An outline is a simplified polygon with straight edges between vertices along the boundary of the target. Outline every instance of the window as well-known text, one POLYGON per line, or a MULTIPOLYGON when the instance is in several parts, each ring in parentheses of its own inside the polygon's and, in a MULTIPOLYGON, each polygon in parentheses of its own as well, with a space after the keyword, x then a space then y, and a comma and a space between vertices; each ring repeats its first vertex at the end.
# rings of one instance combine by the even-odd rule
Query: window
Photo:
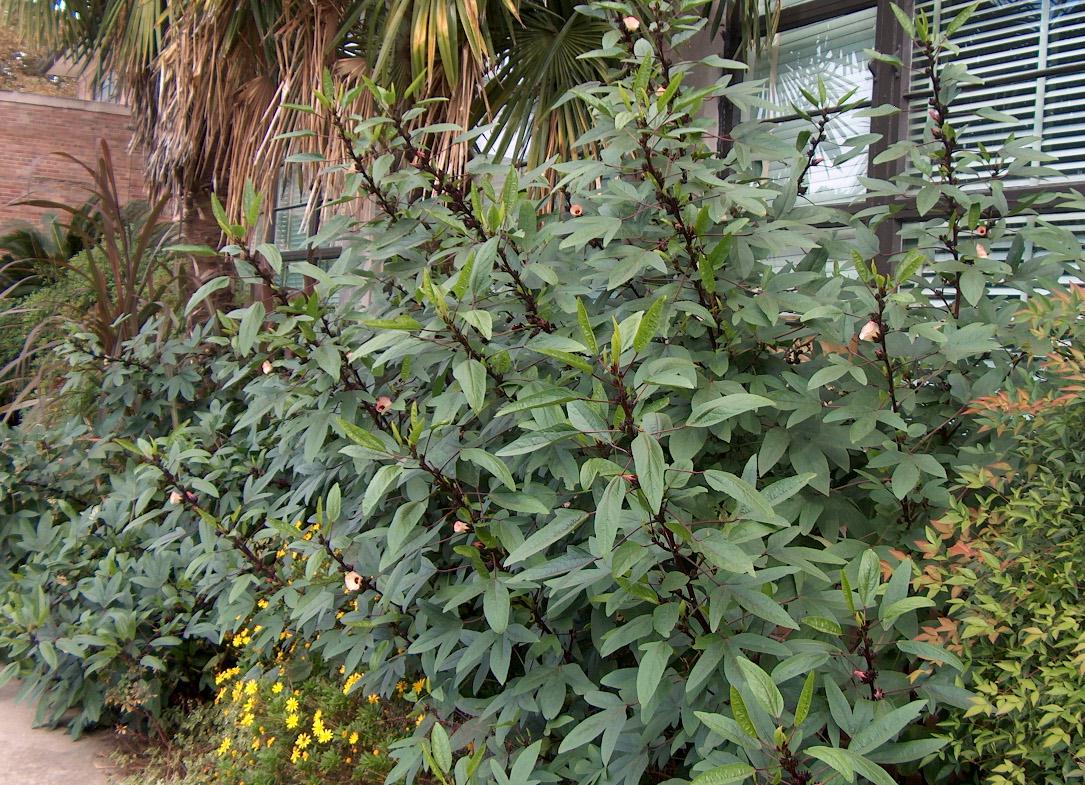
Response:
MULTIPOLYGON (((804 25, 780 32, 775 37, 770 48, 754 60, 749 78, 766 81, 761 98, 781 108, 781 112, 758 109, 755 116, 761 119, 777 119, 784 137, 794 141, 800 132, 811 127, 808 122, 791 114, 793 106, 805 107, 809 104, 802 94, 803 90, 816 94, 819 78, 824 83, 830 99, 841 97, 854 89, 855 93, 850 100, 872 100, 873 78, 864 49, 874 47, 875 9, 871 7, 830 20, 804 25)), ((827 130, 827 138, 819 148, 823 162, 809 172, 808 194, 816 199, 841 197, 862 193, 858 178, 866 173, 865 160, 857 156, 837 165, 831 164, 846 151, 845 141, 870 132, 870 119, 851 111, 833 119, 827 130)))
MULTIPOLYGON (((884 147, 905 137, 922 138, 930 87, 911 68, 902 71, 879 61, 871 62, 863 50, 876 49, 922 67, 923 52, 911 52, 887 0, 784 0, 777 33, 772 45, 754 64, 746 78, 767 80, 763 97, 786 108, 781 112, 760 111, 758 116, 778 122, 786 139, 810 125, 789 112, 791 101, 804 105, 799 87, 815 92, 819 75, 832 98, 857 87, 854 98, 868 100, 870 105, 893 104, 905 110, 898 116, 865 117, 855 110, 834 120, 819 156, 825 159, 809 173, 807 199, 853 203, 856 210, 865 207, 860 177, 864 175, 885 179, 901 171, 907 159, 875 165, 870 163, 884 147), (881 135, 868 156, 848 158, 846 140, 869 133, 881 135)), ((1044 177, 1042 188, 1085 185, 1085 66, 1085 0, 983 0, 977 11, 952 38, 959 51, 953 58, 981 81, 966 87, 953 101, 955 122, 963 146, 1002 145, 1010 134, 1029 139, 1027 145, 1055 157, 1055 161, 1038 164, 1057 170, 1058 178, 1044 177), (1009 117, 981 118, 973 113, 984 106, 1009 117)), ((970 0, 914 0, 936 28, 943 30, 970 0)), ((895 219, 881 225, 882 255, 900 250, 900 223, 895 219)), ((1035 190, 1040 180, 1020 178, 1005 185, 1009 201, 1035 190)), ((901 222, 915 219, 914 210, 902 202, 901 222)))
POLYGON ((284 170, 280 177, 275 203, 272 212, 272 241, 284 252, 292 252, 305 251, 306 241, 315 232, 316 226, 315 213, 310 212, 309 204, 311 193, 310 189, 303 187, 301 175, 296 171, 284 170))
MULTIPOLYGON (((960 137, 963 145, 973 146, 979 143, 998 145, 1011 133, 1019 137, 1035 137, 1043 152, 1056 156, 1056 161, 1047 164, 1069 179, 1085 176, 1085 108, 1080 100, 1085 84, 1085 0, 986 0, 952 39, 961 49, 955 60, 984 82, 966 91, 954 105, 961 119, 969 124, 960 137), (1014 122, 995 122, 967 113, 986 106, 1016 118, 1014 122)), ((941 30, 967 3, 956 0, 927 0, 918 5, 941 30)), ((922 135, 923 118, 920 109, 930 90, 919 80, 912 85, 911 135, 916 139, 922 135)))
POLYGON ((291 262, 307 261, 326 269, 332 260, 339 256, 340 248, 327 246, 313 247, 310 241, 317 233, 320 226, 320 205, 314 198, 313 187, 305 181, 298 167, 283 167, 269 218, 269 240, 280 249, 284 262, 280 284, 295 291, 304 288, 305 280, 302 275, 291 271, 291 262))

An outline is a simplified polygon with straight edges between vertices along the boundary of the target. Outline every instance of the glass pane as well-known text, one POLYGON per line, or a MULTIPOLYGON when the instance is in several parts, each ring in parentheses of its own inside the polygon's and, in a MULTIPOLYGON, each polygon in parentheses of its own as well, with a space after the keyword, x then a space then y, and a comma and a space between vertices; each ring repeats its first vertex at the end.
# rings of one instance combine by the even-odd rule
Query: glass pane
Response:
MULTIPOLYGON (((1085 105, 1080 98, 1085 87, 1085 70, 1058 71, 1085 59, 1085 0, 999 0, 983 3, 952 39, 961 51, 955 58, 984 83, 966 87, 954 104, 954 124, 963 147, 974 147, 981 143, 997 149, 1011 134, 1035 139, 1034 145, 1058 159, 1049 165, 1065 176, 1079 178, 1085 174, 1085 105), (1004 123, 980 118, 973 113, 984 106, 1012 116, 1016 122, 1004 123)), ((923 139, 929 87, 920 73, 912 84, 915 98, 911 106, 911 137, 918 141, 923 139)), ((925 0, 916 5, 942 30, 968 3, 963 0, 925 0)), ((923 65, 923 55, 917 51, 913 56, 916 65, 923 65)))
MULTIPOLYGON (((856 90, 849 100, 871 100, 873 80, 865 50, 874 46, 876 8, 871 8, 825 21, 782 32, 775 37, 772 47, 753 62, 748 78, 766 81, 761 97, 775 105, 776 109, 759 108, 754 116, 766 119, 793 114, 795 106, 807 109, 809 102, 801 95, 803 89, 817 96, 819 78, 824 82, 830 104, 835 102, 850 91, 856 90)), ((837 199, 863 192, 858 178, 866 173, 867 157, 861 154, 837 165, 833 162, 849 149, 845 141, 870 132, 870 120, 851 112, 834 117, 828 125, 826 141, 820 146, 818 156, 823 160, 809 172, 808 194, 820 200, 837 199)), ((778 134, 792 142, 802 130, 811 129, 811 124, 802 120, 781 121, 778 134)), ((772 178, 784 175, 784 167, 776 164, 767 174, 772 178)))
POLYGON ((303 249, 309 234, 305 207, 276 210, 274 224, 274 242, 282 251, 290 251, 303 249))

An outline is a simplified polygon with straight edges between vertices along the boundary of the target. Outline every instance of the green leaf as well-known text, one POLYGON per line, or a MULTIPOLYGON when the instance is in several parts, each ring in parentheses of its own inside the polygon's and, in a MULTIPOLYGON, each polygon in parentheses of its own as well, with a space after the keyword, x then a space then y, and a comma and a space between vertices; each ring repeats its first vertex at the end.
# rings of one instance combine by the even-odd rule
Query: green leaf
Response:
POLYGON ((744 657, 738 657, 737 663, 754 698, 763 709, 774 718, 778 719, 783 714, 784 704, 782 694, 769 675, 757 665, 744 657))
POLYGON ((828 634, 839 635, 843 633, 843 628, 839 623, 832 619, 826 617, 812 616, 806 616, 800 622, 818 631, 828 634))
POLYGON ((487 586, 484 594, 483 601, 484 614, 491 629, 496 633, 500 635, 504 634, 508 627, 510 614, 510 599, 508 588, 495 577, 487 582, 487 586))
POLYGON ((871 723, 867 724, 853 736, 848 748, 851 752, 861 755, 872 751, 894 738, 906 727, 917 719, 927 705, 926 700, 917 700, 881 715, 871 723))
POLYGON ((362 446, 375 451, 384 452, 385 446, 378 437, 361 427, 342 418, 339 418, 338 422, 345 435, 352 441, 362 446))
POLYGON ((642 432, 633 440, 632 449, 638 481, 652 512, 657 514, 660 510, 665 487, 664 478, 666 466, 662 449, 656 440, 648 433, 642 432))
POLYGON ((721 570, 732 573, 753 575, 755 571, 753 558, 736 544, 726 539, 722 533, 713 533, 703 539, 692 543, 692 547, 701 554, 714 566, 721 570))
POLYGON ((974 306, 978 304, 983 298, 986 290, 986 278, 980 271, 974 268, 970 268, 962 272, 960 279, 959 286, 962 295, 967 303, 974 306))
POLYGON ((771 521, 778 519, 772 507, 755 488, 744 480, 730 473, 716 470, 707 470, 703 474, 705 480, 713 489, 726 494, 752 513, 760 520, 771 521))
POLYGON ((890 7, 899 24, 909 38, 915 39, 915 29, 910 15, 894 3, 890 3, 890 7))
POLYGON ((902 499, 910 493, 918 482, 920 474, 918 466, 912 461, 908 460, 904 460, 894 468, 891 480, 891 487, 895 497, 898 499, 902 499))
POLYGON ((794 714, 794 722, 795 726, 802 725, 809 713, 812 703, 817 675, 817 671, 811 671, 806 678, 798 700, 794 714))
POLYGON ((560 250, 581 248, 590 241, 601 240, 604 247, 614 238, 622 226, 622 221, 619 217, 603 216, 584 216, 571 222, 576 229, 559 244, 560 250))
POLYGON ((573 368, 581 371, 589 375, 593 373, 594 369, 591 363, 584 359, 572 353, 555 349, 545 348, 537 348, 528 346, 534 351, 558 360, 573 368))
POLYGON ((776 602, 759 591, 730 586, 730 590, 740 605, 748 611, 763 619, 779 626, 791 629, 799 629, 799 624, 776 602))
POLYGON ((945 35, 949 38, 961 29, 979 7, 980 3, 976 2, 967 6, 954 17, 947 26, 945 30, 945 35))
POLYGON ((666 297, 659 297, 650 307, 641 320, 633 340, 634 352, 641 353, 657 335, 662 321, 663 309, 666 301, 666 297))
POLYGON ((763 396, 746 393, 734 393, 712 400, 695 407, 686 423, 690 427, 708 427, 761 407, 770 406, 775 406, 773 401, 763 396))
POLYGON ((380 467, 366 488, 362 503, 362 515, 369 515, 389 488, 399 477, 403 470, 399 464, 391 464, 380 467))
POLYGON ((481 411, 484 405, 487 385, 486 370, 482 363, 472 358, 467 358, 453 367, 453 377, 458 381, 470 407, 476 414, 481 411))
POLYGON ((638 701, 642 706, 648 705, 656 691, 673 652, 673 648, 663 640, 642 645, 643 656, 638 667, 636 684, 638 701))
POLYGON ((585 306, 581 299, 577 297, 576 301, 578 322, 585 344, 590 350, 593 355, 597 355, 599 350, 597 340, 591 325, 589 317, 585 306))
POLYGON ((240 323, 237 338, 237 351, 242 356, 247 356, 253 347, 256 338, 263 324, 267 312, 262 302, 257 301, 248 307, 240 323))
POLYGON ((458 314, 462 320, 476 329, 482 337, 488 341, 492 339, 493 333, 493 318, 491 312, 480 310, 471 310, 458 314))
POLYGON ((880 560, 876 553, 872 550, 867 550, 862 555, 858 569, 857 586, 857 591, 864 608, 873 605, 881 577, 880 560))
POLYGON ((889 629, 899 616, 922 608, 933 607, 936 603, 928 597, 914 596, 899 600, 890 604, 881 611, 881 621, 884 629, 889 629))
POLYGON ((922 187, 917 194, 916 199, 916 209, 920 216, 924 216, 935 206, 942 195, 941 189, 937 186, 932 184, 927 184, 922 187))
POLYGON ((375 330, 397 330, 410 331, 419 330, 423 327, 419 322, 409 315, 402 315, 387 319, 361 319, 363 324, 375 330))
POLYGON ((329 523, 333 523, 339 519, 341 514, 341 490, 338 482, 333 484, 332 488, 328 492, 325 508, 326 518, 329 523))
POLYGON ((814 746, 806 749, 806 754, 827 764, 842 776, 849 783, 855 781, 855 771, 850 758, 842 749, 820 746, 814 746))
POLYGON ((902 284, 910 280, 923 266, 928 261, 926 256, 923 252, 913 249, 906 253, 904 257, 897 263, 894 273, 896 282, 902 284))
POLYGON ((451 770, 453 761, 450 740, 446 731, 440 723, 436 723, 433 727, 431 734, 432 755, 436 764, 442 773, 448 774, 451 770))
POLYGON ((550 545, 573 532, 587 517, 589 513, 573 509, 559 509, 555 515, 554 519, 533 534, 511 552, 504 560, 504 564, 508 566, 518 563, 543 550, 550 545))
POLYGON ((757 730, 751 719, 747 708, 741 695, 734 686, 730 686, 729 691, 729 700, 733 716, 738 725, 746 734, 755 739, 758 738, 757 730))
POLYGON ((594 519, 596 537, 598 541, 598 554, 603 555, 611 552, 618 532, 622 509, 625 496, 625 480, 616 475, 608 484, 596 509, 594 519))
POLYGON ((460 457, 489 472, 506 486, 511 492, 516 492, 516 485, 513 477, 507 465, 495 456, 483 450, 476 448, 466 448, 461 450, 460 457))
POLYGON ((543 407, 558 406, 578 398, 577 394, 566 388, 555 387, 520 398, 507 404, 497 411, 495 417, 500 417, 509 414, 543 407))
POLYGON ((898 785, 897 781, 892 778, 884 769, 866 758, 859 755, 855 754, 849 750, 844 750, 845 754, 849 757, 851 764, 856 772, 874 785, 898 785))
POLYGON ((896 645, 900 651, 922 659, 939 663, 944 663, 963 673, 965 669, 964 663, 955 655, 941 647, 928 643, 916 641, 899 641, 896 645))
POLYGON ((184 315, 187 317, 207 298, 214 293, 230 286, 232 282, 231 278, 227 276, 221 276, 212 279, 198 288, 189 299, 184 310, 184 315))
POLYGON ((321 369, 336 381, 340 379, 342 361, 342 357, 337 347, 329 343, 323 343, 317 348, 313 354, 313 358, 321 369))
POLYGON ((755 774, 756 770, 748 764, 740 763, 730 763, 713 769, 694 778, 691 785, 727 785, 743 781, 755 774))

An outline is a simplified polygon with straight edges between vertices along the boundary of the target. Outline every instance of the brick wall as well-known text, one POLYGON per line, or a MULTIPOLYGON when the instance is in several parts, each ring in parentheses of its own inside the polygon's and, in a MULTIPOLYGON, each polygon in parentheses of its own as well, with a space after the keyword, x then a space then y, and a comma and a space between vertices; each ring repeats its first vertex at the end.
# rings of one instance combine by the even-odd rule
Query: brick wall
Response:
POLYGON ((122 201, 133 201, 147 198, 142 155, 128 151, 131 136, 129 111, 118 104, 0 91, 0 231, 20 221, 36 222, 47 209, 11 204, 24 198, 45 199, 78 205, 89 197, 85 188, 90 182, 88 174, 72 162, 52 153, 65 152, 90 165, 96 162, 100 142, 103 138, 109 145, 122 201))

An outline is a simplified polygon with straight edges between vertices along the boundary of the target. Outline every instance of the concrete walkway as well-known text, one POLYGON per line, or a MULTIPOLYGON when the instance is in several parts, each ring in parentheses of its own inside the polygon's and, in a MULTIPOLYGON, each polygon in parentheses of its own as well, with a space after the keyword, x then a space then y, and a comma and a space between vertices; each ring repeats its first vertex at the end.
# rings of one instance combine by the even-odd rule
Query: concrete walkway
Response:
POLYGON ((112 768, 109 755, 113 748, 107 734, 100 733, 86 736, 74 742, 65 730, 51 730, 32 727, 35 707, 27 702, 16 702, 20 686, 12 682, 0 689, 0 785, 107 785, 109 781, 107 774, 112 768))

